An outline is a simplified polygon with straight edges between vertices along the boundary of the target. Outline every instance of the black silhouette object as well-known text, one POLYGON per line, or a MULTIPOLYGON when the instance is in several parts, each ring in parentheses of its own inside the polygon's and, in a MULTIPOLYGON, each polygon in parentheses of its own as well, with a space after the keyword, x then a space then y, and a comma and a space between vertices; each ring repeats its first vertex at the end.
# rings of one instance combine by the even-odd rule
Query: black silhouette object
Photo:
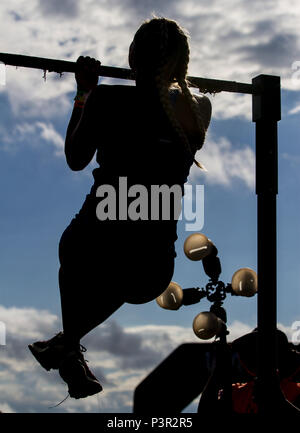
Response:
MULTIPOLYGON (((193 327, 195 334, 203 340, 216 336, 214 343, 190 343, 179 346, 136 387, 134 395, 134 414, 178 414, 201 393, 198 412, 201 416, 222 416, 258 413, 258 403, 263 398, 260 383, 257 377, 258 329, 235 340, 231 343, 227 343, 227 314, 222 306, 227 294, 250 297, 257 292, 257 278, 255 272, 247 267, 234 272, 231 283, 226 285, 218 280, 221 270, 221 263, 217 256, 218 250, 204 234, 199 233, 188 236, 183 247, 186 255, 190 260, 202 261, 204 271, 211 279, 204 289, 196 288, 183 289, 174 281, 157 300, 158 305, 167 309, 176 310, 182 306, 194 304, 206 298, 213 303, 209 312, 199 314, 194 320, 193 327), (195 327, 195 321, 203 314, 215 316, 219 321, 219 327, 203 318, 195 327), (170 296, 172 292, 176 300, 175 304, 170 296)), ((300 353, 295 345, 289 343, 285 334, 277 329, 278 363, 278 372, 274 389, 269 389, 269 398, 273 396, 274 410, 281 414, 292 415, 299 414, 300 398, 300 353)))
MULTIPOLYGON (((160 212, 158 220, 144 219, 133 220, 120 217, 121 203, 120 178, 126 178, 127 188, 138 184, 150 189, 151 185, 180 185, 182 190, 193 162, 202 167, 195 159, 195 152, 202 147, 211 116, 211 105, 207 96, 192 96, 185 80, 189 58, 189 48, 186 34, 175 21, 162 18, 154 18, 143 23, 136 33, 129 51, 129 63, 136 75, 136 86, 106 85, 97 85, 100 65, 95 59, 80 56, 77 61, 78 67, 76 78, 78 90, 65 141, 65 152, 67 163, 72 170, 83 170, 96 154, 96 160, 100 166, 93 171, 94 183, 81 208, 62 235, 59 245, 59 283, 62 309, 63 331, 48 341, 37 342, 29 346, 30 350, 45 369, 58 368, 62 377, 68 385, 70 396, 76 398, 86 397, 100 391, 102 387, 85 362, 80 339, 110 316, 125 303, 140 304, 153 300, 165 290, 172 278, 174 266, 177 218, 172 217, 164 221, 160 212), (116 201, 115 218, 99 220, 96 210, 100 200, 95 194, 100 184, 114 187, 116 201), (170 89, 175 81, 180 88, 170 89)), ((133 200, 128 197, 128 209, 133 200)))
MULTIPOLYGON (((211 343, 186 343, 181 345, 176 349, 151 372, 137 387, 134 394, 134 414, 151 414, 155 413, 172 415, 179 414, 201 393, 197 411, 202 416, 230 415, 257 414, 257 386, 255 381, 257 354, 256 346, 257 332, 253 331, 225 345, 218 341, 211 343), (224 377, 232 382, 232 394, 225 397, 222 384, 224 377)), ((300 392, 299 388, 300 376, 300 355, 299 348, 288 342, 284 333, 278 330, 279 352, 279 373, 278 377, 283 395, 278 394, 278 398, 281 402, 280 413, 292 415, 299 413, 300 405, 300 392)))
MULTIPOLYGON (((257 377, 257 359, 258 349, 257 345, 258 333, 256 328, 251 332, 235 340, 228 345, 228 354, 233 363, 227 363, 227 374, 224 368, 224 357, 218 360, 219 353, 215 351, 215 367, 203 391, 198 407, 198 413, 203 414, 228 413, 228 398, 225 398, 220 380, 224 374, 231 375, 232 386, 230 400, 230 411, 233 415, 250 414, 259 414, 258 406, 261 396, 259 383, 257 377)), ((300 415, 300 389, 299 385, 300 371, 300 353, 295 345, 289 343, 285 334, 281 331, 277 329, 278 367, 277 379, 279 386, 269 390, 269 399, 272 393, 277 395, 272 395, 276 404, 276 410, 282 415, 292 416, 296 414, 300 415)))
POLYGON ((231 284, 225 285, 219 278, 222 270, 217 248, 203 233, 193 233, 185 240, 184 247, 185 254, 190 260, 202 262, 204 272, 210 278, 205 288, 191 288, 183 289, 176 283, 172 282, 164 293, 157 299, 157 303, 163 308, 176 310, 183 305, 190 305, 200 302, 204 297, 212 304, 209 311, 198 314, 194 319, 193 324, 194 333, 201 339, 206 340, 215 336, 217 340, 212 343, 194 343, 181 345, 170 355, 135 388, 133 413, 144 414, 156 413, 167 414, 178 414, 195 398, 201 393, 205 393, 204 402, 209 402, 208 409, 215 408, 215 400, 217 387, 223 390, 223 397, 221 403, 221 409, 224 414, 231 413, 231 390, 232 384, 231 353, 227 341, 227 314, 222 305, 227 295, 254 296, 257 290, 255 272, 246 267, 235 272, 231 284), (236 291, 235 286, 237 282, 235 276, 238 272, 238 282, 248 282, 245 289, 236 291), (171 298, 177 298, 175 305, 171 298), (156 399, 152 398, 155 391, 156 399))

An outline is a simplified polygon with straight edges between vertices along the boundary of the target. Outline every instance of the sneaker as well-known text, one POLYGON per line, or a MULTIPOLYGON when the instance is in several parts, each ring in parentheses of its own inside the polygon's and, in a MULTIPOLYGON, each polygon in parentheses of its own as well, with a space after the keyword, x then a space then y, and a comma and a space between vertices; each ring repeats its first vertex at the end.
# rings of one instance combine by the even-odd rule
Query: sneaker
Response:
POLYGON ((73 351, 68 353, 68 354, 61 363, 59 367, 59 373, 63 380, 67 383, 68 387, 68 391, 70 396, 76 399, 83 398, 90 396, 102 391, 103 388, 97 379, 88 367, 84 358, 81 351, 73 351))
POLYGON ((51 369, 58 369, 60 364, 66 353, 64 342, 64 336, 63 332, 60 332, 51 339, 46 341, 38 341, 27 346, 40 365, 48 371, 51 369))

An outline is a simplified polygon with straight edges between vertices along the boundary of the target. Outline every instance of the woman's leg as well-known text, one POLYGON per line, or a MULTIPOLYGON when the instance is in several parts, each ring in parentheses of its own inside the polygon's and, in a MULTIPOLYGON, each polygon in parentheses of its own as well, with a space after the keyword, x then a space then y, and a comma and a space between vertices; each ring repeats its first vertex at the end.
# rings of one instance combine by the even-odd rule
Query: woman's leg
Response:
POLYGON ((114 290, 113 283, 101 278, 100 275, 96 276, 94 272, 89 274, 88 271, 82 270, 78 273, 76 269, 70 270, 65 270, 62 266, 59 271, 59 282, 61 299, 62 317, 64 333, 66 340, 71 345, 78 344, 81 338, 108 318, 119 308, 123 305, 124 301, 122 297, 114 290), (85 275, 81 274, 85 271, 85 275))
POLYGON ((61 266, 59 272, 59 282, 61 298, 62 316, 64 332, 68 341, 73 344, 77 344, 81 338, 104 321, 126 302, 136 304, 142 304, 153 300, 166 289, 172 278, 174 269, 174 257, 171 250, 158 251, 149 243, 147 247, 147 253, 141 254, 136 252, 136 247, 140 242, 140 238, 136 239, 134 234, 116 234, 116 229, 107 230, 79 224, 75 221, 66 229, 61 238, 59 248, 59 255, 61 266), (120 245, 120 238, 123 249, 116 254, 116 245, 120 245))
POLYGON ((147 256, 135 256, 132 260, 135 265, 135 267, 127 277, 127 287, 124 288, 125 299, 127 303, 134 304, 143 304, 154 300, 166 290, 172 279, 174 271, 174 257, 170 253, 160 254, 156 250, 148 251, 147 256))
POLYGON ((91 228, 74 220, 64 232, 59 243, 59 258, 60 262, 59 279, 63 327, 66 340, 70 345, 78 344, 81 338, 104 321, 123 305, 124 301, 123 293, 115 286, 119 285, 115 279, 118 270, 111 271, 112 258, 108 250, 107 234, 102 229, 102 233, 91 228))

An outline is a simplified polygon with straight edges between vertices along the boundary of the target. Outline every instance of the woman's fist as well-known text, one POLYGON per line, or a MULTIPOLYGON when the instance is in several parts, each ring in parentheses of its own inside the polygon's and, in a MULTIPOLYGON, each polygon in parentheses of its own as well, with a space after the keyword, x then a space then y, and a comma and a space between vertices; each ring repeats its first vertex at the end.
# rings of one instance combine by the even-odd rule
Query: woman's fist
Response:
POLYGON ((100 70, 101 62, 95 59, 88 56, 84 57, 85 56, 80 56, 77 60, 77 69, 75 73, 75 77, 77 84, 77 88, 80 90, 89 91, 96 87, 98 83, 98 78, 100 74, 100 70))

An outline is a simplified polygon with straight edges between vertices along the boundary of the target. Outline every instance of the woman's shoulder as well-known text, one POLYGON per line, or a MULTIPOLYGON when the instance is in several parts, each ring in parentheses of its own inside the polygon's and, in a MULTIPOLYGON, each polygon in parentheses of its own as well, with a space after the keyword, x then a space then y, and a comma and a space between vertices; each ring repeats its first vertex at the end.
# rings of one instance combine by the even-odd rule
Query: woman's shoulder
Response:
MULTIPOLYGON (((207 112, 207 114, 211 114, 212 107, 210 99, 205 95, 203 94, 196 94, 195 92, 191 92, 192 95, 194 99, 198 104, 199 108, 202 112, 207 112)), ((189 102, 187 98, 183 93, 178 90, 178 101, 183 105, 188 106, 189 102)))
POLYGON ((115 110, 117 106, 123 106, 124 104, 134 100, 135 86, 125 85, 119 85, 101 84, 94 88, 90 97, 92 101, 92 106, 98 110, 102 107, 106 113, 111 112, 112 109, 115 110), (123 105, 121 103, 123 100, 123 105))
POLYGON ((114 94, 119 95, 117 94, 131 93, 135 92, 136 86, 132 85, 118 85, 104 84, 100 84, 92 91, 97 94, 101 94, 114 95, 114 94))
POLYGON ((193 91, 192 93, 194 97, 198 103, 198 105, 204 109, 212 111, 211 110, 212 107, 210 99, 205 95, 203 94, 195 94, 193 91))
POLYGON ((210 100, 206 95, 202 94, 194 94, 193 92, 193 95, 198 104, 199 110, 201 113, 206 126, 207 129, 208 127, 211 119, 212 111, 212 105, 210 100))
MULTIPOLYGON (((195 122, 193 121, 194 117, 193 111, 191 107, 190 101, 188 100, 187 96, 182 93, 179 89, 176 89, 177 94, 176 97, 176 101, 175 110, 178 116, 182 121, 188 130, 197 128, 195 122)), ((196 94, 192 91, 191 93, 194 99, 197 102, 200 115, 204 121, 206 129, 208 128, 210 122, 212 110, 210 99, 206 96, 202 94, 196 94)))

